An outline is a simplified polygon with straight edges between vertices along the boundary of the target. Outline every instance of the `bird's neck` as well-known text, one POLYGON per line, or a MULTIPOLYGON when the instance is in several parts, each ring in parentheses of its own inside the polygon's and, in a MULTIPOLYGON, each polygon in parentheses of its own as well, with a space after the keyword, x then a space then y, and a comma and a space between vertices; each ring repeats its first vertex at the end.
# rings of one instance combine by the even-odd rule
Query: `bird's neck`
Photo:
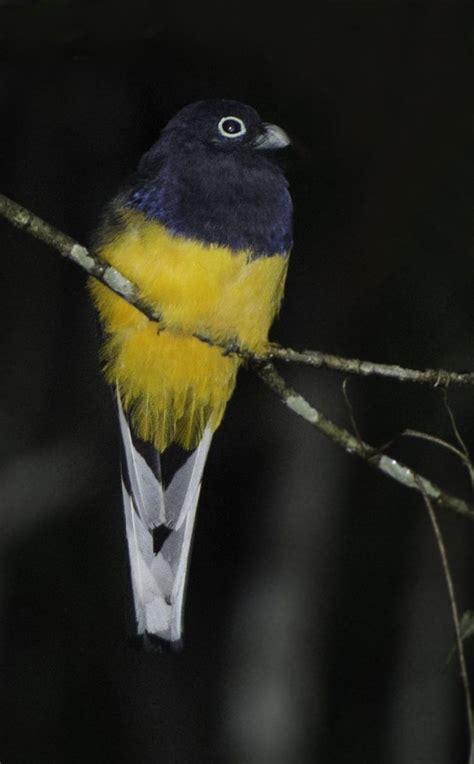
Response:
POLYGON ((191 157, 179 165, 164 164, 156 176, 141 179, 130 193, 128 206, 139 210, 151 219, 157 220, 173 233, 206 243, 226 246, 236 251, 248 250, 254 256, 267 256, 289 252, 291 245, 291 226, 292 208, 286 181, 283 174, 270 168, 236 167, 230 160, 201 168, 199 158, 191 157))

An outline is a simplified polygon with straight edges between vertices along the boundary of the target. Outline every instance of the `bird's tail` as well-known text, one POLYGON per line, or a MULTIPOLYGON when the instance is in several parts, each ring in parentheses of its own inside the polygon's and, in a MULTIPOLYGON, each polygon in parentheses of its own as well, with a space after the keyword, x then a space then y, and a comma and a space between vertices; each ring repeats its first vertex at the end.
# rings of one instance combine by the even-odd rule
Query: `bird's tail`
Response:
POLYGON ((211 431, 207 427, 197 448, 190 452, 173 445, 162 455, 150 444, 135 437, 117 392, 122 445, 122 486, 131 574, 138 634, 146 648, 152 649, 166 646, 174 650, 180 650, 182 642, 184 597, 196 509, 200 491, 202 474, 212 437, 211 431))

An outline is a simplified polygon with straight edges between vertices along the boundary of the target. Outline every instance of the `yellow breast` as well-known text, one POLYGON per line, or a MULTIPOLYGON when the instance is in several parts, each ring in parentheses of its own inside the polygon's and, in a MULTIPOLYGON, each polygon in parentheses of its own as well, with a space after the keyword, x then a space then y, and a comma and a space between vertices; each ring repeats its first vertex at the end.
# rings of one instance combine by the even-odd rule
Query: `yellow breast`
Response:
POLYGON ((269 328, 281 301, 287 266, 287 256, 281 255, 252 259, 249 251, 234 252, 225 247, 204 244, 169 234, 161 224, 147 220, 141 213, 127 211, 124 215, 124 227, 99 250, 98 254, 139 286, 143 298, 158 309, 163 318, 160 324, 153 323, 135 308, 96 280, 90 279, 90 290, 101 317, 106 334, 103 353, 106 378, 112 385, 117 385, 136 432, 142 439, 152 441, 161 452, 174 441, 189 449, 196 447, 208 422, 213 430, 220 424, 227 402, 234 388, 239 359, 234 356, 224 356, 222 349, 205 344, 191 335, 203 334, 223 343, 233 340, 252 351, 263 352, 267 345, 269 328))

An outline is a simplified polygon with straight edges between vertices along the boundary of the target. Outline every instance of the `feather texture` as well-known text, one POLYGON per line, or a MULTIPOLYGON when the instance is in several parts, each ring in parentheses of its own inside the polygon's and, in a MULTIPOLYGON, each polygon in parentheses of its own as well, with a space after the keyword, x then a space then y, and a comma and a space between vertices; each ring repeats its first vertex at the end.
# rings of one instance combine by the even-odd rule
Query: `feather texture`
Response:
POLYGON ((156 646, 163 642, 179 649, 181 642, 184 598, 196 509, 200 491, 202 475, 212 437, 211 429, 206 428, 200 443, 194 451, 182 453, 185 457, 173 464, 169 475, 165 476, 162 463, 163 459, 153 446, 135 437, 117 392, 120 427, 123 448, 122 463, 122 484, 127 538, 138 635, 143 635, 145 644, 156 646))
POLYGON ((143 299, 163 311, 164 321, 159 325, 146 319, 137 309, 99 282, 91 280, 90 289, 105 328, 105 339, 102 350, 106 377, 110 384, 119 384, 124 408, 132 423, 134 433, 163 452, 174 442, 191 451, 198 446, 207 422, 216 430, 234 388, 240 360, 237 355, 223 355, 222 349, 199 341, 193 334, 201 334, 226 343, 234 342, 252 351, 264 353, 268 346, 268 331, 281 302, 288 261, 286 254, 254 259, 251 252, 234 252, 227 247, 208 246, 198 241, 171 235, 159 222, 147 220, 142 214, 128 210, 119 215, 122 227, 113 229, 114 234, 98 251, 101 257, 139 286, 143 299))

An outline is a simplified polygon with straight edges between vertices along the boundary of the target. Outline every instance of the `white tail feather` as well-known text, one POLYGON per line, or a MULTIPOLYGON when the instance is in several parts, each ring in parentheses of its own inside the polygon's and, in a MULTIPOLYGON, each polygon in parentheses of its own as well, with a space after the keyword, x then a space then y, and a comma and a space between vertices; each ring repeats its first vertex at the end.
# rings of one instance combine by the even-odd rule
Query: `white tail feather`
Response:
POLYGON ((203 471, 212 437, 211 431, 207 427, 198 446, 176 470, 167 488, 163 487, 159 454, 153 452, 154 461, 151 465, 138 448, 140 441, 134 437, 117 393, 120 426, 124 451, 123 462, 123 496, 133 592, 138 633, 152 635, 168 642, 175 643, 181 641, 184 598, 194 524, 203 471), (160 541, 156 549, 157 536, 160 541))

